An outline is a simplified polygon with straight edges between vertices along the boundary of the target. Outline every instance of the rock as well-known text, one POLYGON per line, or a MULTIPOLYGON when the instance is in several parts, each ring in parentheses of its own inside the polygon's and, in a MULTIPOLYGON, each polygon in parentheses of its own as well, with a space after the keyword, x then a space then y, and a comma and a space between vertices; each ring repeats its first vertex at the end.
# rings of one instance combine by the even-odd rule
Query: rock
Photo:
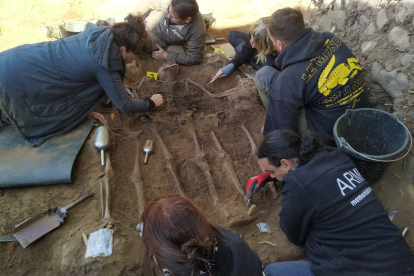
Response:
POLYGON ((334 10, 336 10, 347 9, 349 6, 349 0, 344 0, 346 1, 340 0, 336 0, 334 4, 334 10))
POLYGON ((386 10, 385 9, 381 9, 377 14, 377 19, 376 21, 377 27, 379 30, 383 30, 384 27, 387 26, 390 21, 386 14, 386 10))
POLYGON ((347 17, 346 11, 345 10, 341 10, 335 11, 330 10, 327 15, 331 22, 331 23, 335 25, 337 30, 340 31, 344 30, 345 28, 346 21, 347 17))
POLYGON ((377 41, 376 40, 374 41, 367 41, 362 44, 361 49, 361 53, 364 54, 371 50, 376 45, 377 41))
POLYGON ((331 27, 331 22, 330 18, 326 15, 322 15, 324 16, 321 16, 318 23, 320 24, 317 24, 321 27, 321 31, 330 31, 331 27))
POLYGON ((407 76, 403 73, 398 73, 396 69, 390 72, 387 72, 382 65, 377 62, 374 62, 371 69, 371 77, 373 81, 379 84, 389 95, 395 99, 400 97, 403 89, 407 87, 409 80, 407 76))
POLYGON ((402 0, 396 5, 395 12, 395 19, 397 23, 402 24, 409 23, 414 17, 414 1, 412 0, 402 0))
POLYGON ((319 31, 320 29, 321 28, 317 25, 312 26, 312 29, 315 31, 319 31))
POLYGON ((373 22, 371 22, 367 28, 365 32, 365 33, 367 36, 371 36, 375 34, 376 30, 376 26, 374 25, 377 25, 373 22))
POLYGON ((366 10, 366 9, 370 8, 369 1, 370 0, 362 0, 358 2, 357 5, 357 10, 362 11, 366 10))
POLYGON ((367 27, 369 25, 370 21, 365 15, 361 15, 358 21, 358 25, 363 28, 367 27))
POLYGON ((402 66, 406 67, 410 65, 414 60, 414 55, 406 54, 401 58, 400 62, 402 66))
POLYGON ((390 32, 388 36, 389 41, 396 47, 402 50, 409 50, 410 48, 410 39, 408 35, 408 32, 400 27, 396 26, 398 27, 394 27, 390 32))

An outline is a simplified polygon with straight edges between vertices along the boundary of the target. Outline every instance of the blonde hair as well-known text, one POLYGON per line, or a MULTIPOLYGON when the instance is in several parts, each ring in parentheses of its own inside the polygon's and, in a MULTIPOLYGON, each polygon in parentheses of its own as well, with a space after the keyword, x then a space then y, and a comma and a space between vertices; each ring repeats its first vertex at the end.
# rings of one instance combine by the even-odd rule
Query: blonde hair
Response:
POLYGON ((274 47, 269 35, 268 28, 269 17, 265 17, 258 20, 250 26, 251 39, 250 42, 252 45, 255 44, 258 54, 257 63, 260 61, 265 63, 266 56, 271 55, 274 51, 274 47))

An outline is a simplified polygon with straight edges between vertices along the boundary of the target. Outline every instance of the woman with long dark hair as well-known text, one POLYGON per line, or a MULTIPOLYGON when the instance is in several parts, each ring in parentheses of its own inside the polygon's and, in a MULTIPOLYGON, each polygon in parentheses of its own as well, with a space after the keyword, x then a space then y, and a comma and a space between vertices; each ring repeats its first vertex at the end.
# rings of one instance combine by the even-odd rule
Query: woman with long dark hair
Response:
POLYGON ((323 148, 317 136, 309 135, 302 140, 294 131, 273 131, 266 136, 258 151, 259 160, 265 170, 270 174, 270 178, 278 178, 283 186, 282 208, 280 214, 280 226, 290 241, 295 244, 305 244, 308 259, 296 261, 275 263, 265 267, 265 276, 336 275, 414 275, 414 256, 401 234, 401 230, 390 221, 385 210, 369 185, 360 174, 349 156, 336 148, 323 148))
POLYGON ((142 215, 141 221, 143 225, 144 267, 147 273, 155 275, 156 271, 161 270, 164 276, 195 276, 199 275, 224 276, 263 276, 261 261, 257 253, 251 250, 249 246, 236 234, 219 227, 211 225, 203 214, 186 198, 178 196, 157 198, 148 205, 142 215))
POLYGON ((0 110, 0 128, 3 123, 12 124, 30 146, 38 146, 51 137, 66 133, 77 125, 90 114, 95 118, 100 119, 102 115, 92 111, 107 95, 121 112, 146 112, 163 103, 162 95, 157 94, 148 99, 141 100, 130 98, 122 84, 126 70, 126 65, 144 55, 150 49, 151 41, 141 16, 130 14, 125 18, 125 22, 118 23, 110 27, 96 27, 90 28, 77 35, 51 42, 45 42, 29 45, 23 45, 0 53, 0 110))

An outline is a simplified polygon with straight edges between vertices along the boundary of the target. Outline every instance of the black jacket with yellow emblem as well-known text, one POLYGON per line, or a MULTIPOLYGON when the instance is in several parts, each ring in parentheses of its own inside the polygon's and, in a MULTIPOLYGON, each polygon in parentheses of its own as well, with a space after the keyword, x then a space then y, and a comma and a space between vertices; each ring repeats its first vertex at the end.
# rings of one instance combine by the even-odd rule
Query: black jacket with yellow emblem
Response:
POLYGON ((285 47, 275 61, 277 67, 280 71, 274 78, 272 87, 269 93, 269 105, 263 133, 265 135, 274 130, 288 129, 295 130, 300 109, 304 107, 306 112, 306 118, 309 129, 327 141, 333 141, 333 127, 337 119, 349 108, 363 108, 370 107, 368 94, 365 88, 365 82, 361 67, 358 61, 347 46, 339 38, 328 32, 318 33, 308 27, 296 38, 285 47))

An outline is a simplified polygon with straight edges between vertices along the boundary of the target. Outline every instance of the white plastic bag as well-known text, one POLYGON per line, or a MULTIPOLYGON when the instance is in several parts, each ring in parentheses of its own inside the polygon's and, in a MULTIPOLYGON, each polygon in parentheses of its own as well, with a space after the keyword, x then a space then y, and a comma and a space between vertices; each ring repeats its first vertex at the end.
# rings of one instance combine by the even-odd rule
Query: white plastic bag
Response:
POLYGON ((113 238, 113 230, 104 228, 90 234, 88 240, 88 244, 85 256, 85 258, 92 257, 94 258, 100 256, 108 256, 112 254, 113 238))

